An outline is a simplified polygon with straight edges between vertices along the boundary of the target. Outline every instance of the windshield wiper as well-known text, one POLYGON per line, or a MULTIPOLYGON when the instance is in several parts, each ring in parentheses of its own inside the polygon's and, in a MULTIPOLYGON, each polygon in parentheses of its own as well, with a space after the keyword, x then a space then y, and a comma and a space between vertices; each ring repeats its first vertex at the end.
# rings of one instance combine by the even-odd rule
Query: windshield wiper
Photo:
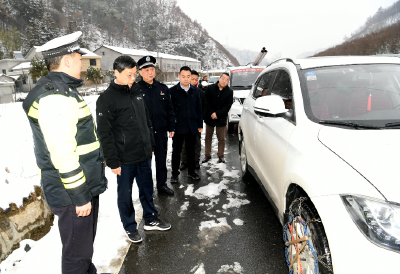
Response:
POLYGON ((350 127, 356 129, 360 128, 367 129, 381 129, 381 127, 371 125, 361 124, 350 122, 335 121, 327 120, 323 120, 319 121, 319 124, 325 124, 338 125, 350 127))
POLYGON ((239 86, 240 85, 236 85, 231 87, 245 88, 246 87, 241 85, 239 86))
POLYGON ((386 122, 385 127, 393 127, 400 126, 400 122, 389 122, 391 123, 387 123, 386 122))

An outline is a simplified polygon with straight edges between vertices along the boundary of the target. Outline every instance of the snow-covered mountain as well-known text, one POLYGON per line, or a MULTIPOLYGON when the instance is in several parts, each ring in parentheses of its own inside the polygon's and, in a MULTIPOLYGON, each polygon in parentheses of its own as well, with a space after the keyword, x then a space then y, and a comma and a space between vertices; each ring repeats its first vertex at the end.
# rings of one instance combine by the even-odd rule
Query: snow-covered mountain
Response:
POLYGON ((360 38, 364 37, 372 33, 376 33, 383 29, 388 27, 399 22, 400 22, 400 1, 397 1, 389 7, 385 9, 381 7, 378 10, 373 16, 369 16, 366 21, 364 25, 361 26, 348 37, 345 37, 344 41, 349 41, 360 38))
POLYGON ((231 65, 238 65, 238 61, 219 43, 208 35, 207 31, 197 22, 190 19, 177 5, 175 0, 36 0, 0 0, 0 25, 5 29, 15 28, 21 32, 23 41, 22 46, 23 51, 27 51, 32 45, 40 45, 52 38, 68 33, 79 30, 83 32, 81 45, 93 51, 104 44, 135 49, 144 49, 195 58, 201 60, 203 68, 210 69, 224 68, 231 65))

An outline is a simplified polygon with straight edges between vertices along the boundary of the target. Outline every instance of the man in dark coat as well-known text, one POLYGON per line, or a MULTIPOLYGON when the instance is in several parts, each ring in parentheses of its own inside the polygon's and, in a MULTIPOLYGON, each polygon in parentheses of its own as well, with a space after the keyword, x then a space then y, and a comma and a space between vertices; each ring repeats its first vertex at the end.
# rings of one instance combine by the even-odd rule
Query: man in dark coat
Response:
POLYGON ((132 187, 135 176, 139 191, 139 198, 143 208, 144 230, 169 230, 171 225, 162 221, 159 217, 153 201, 153 185, 151 165, 151 159, 155 146, 152 126, 146 105, 143 99, 143 94, 139 85, 135 83, 136 71, 136 62, 129 56, 120 56, 114 62, 113 67, 116 78, 99 98, 96 105, 97 119, 99 136, 104 152, 106 163, 117 176, 118 190, 118 206, 121 220, 130 241, 137 243, 143 241, 137 230, 137 223, 135 219, 135 213, 132 201, 132 187))
POLYGON ((188 177, 198 181, 201 178, 195 173, 194 152, 195 142, 198 132, 202 133, 202 111, 200 97, 198 89, 190 85, 191 77, 191 71, 189 67, 185 66, 180 69, 179 76, 180 82, 176 85, 170 88, 171 98, 173 105, 176 119, 175 128, 175 134, 173 138, 172 165, 172 170, 171 183, 175 183, 178 182, 180 158, 182 148, 184 141, 186 146, 188 170, 188 177))
MULTIPOLYGON (((195 148, 195 169, 199 169, 200 167, 201 142, 201 133, 199 132, 196 137, 195 148)), ((180 170, 183 170, 187 168, 187 155, 185 147, 185 145, 183 145, 181 156, 181 163, 180 170)), ((205 109, 205 93, 202 89, 198 89, 200 96, 202 107, 202 118, 204 119, 206 107, 205 109)), ((197 71, 193 70, 192 69, 191 81, 190 85, 197 88, 199 75, 197 71)))
POLYGON ((225 135, 225 125, 226 127, 228 113, 233 103, 233 92, 228 86, 230 77, 228 73, 223 73, 215 84, 208 86, 208 87, 205 93, 206 97, 207 110, 207 114, 205 116, 206 129, 205 146, 205 158, 202 163, 208 162, 211 158, 211 146, 213 133, 215 127, 218 140, 218 154, 217 154, 219 158, 218 163, 224 163, 225 135))
MULTIPOLYGON (((58 225, 62 246, 61 269, 63 274, 97 274, 96 268, 92 262, 93 250, 93 245, 96 233, 99 205, 99 195, 107 189, 107 180, 104 174, 105 165, 100 143, 97 137, 94 120, 89 108, 76 89, 82 85, 80 77, 82 64, 81 55, 86 53, 80 49, 77 41, 83 33, 79 31, 68 35, 56 38, 37 48, 37 52, 42 52, 49 74, 40 79, 24 101, 23 106, 28 118, 33 134, 35 156, 40 176, 40 181, 45 199, 53 213, 58 216, 58 225)), ((58 269, 54 269, 53 273, 60 273, 58 269)))
POLYGON ((159 82, 154 79, 156 75, 155 68, 156 59, 152 56, 145 56, 138 60, 138 67, 142 80, 138 82, 139 85, 142 89, 143 95, 150 117, 152 123, 154 136, 156 145, 154 155, 155 155, 156 175, 158 193, 164 193, 172 196, 175 192, 166 185, 167 176, 167 168, 166 164, 168 144, 167 130, 169 133, 169 139, 174 136, 175 115, 173 109, 169 91, 167 86, 159 82))

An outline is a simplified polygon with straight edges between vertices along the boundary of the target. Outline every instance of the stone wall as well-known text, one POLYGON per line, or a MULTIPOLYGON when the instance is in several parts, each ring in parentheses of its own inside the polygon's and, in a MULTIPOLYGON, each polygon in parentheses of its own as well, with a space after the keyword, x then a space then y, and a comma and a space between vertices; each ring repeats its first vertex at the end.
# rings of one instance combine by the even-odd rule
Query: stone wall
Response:
POLYGON ((53 215, 44 199, 42 191, 40 187, 35 187, 35 192, 30 195, 29 197, 24 199, 23 206, 19 208, 14 204, 10 204, 9 208, 5 210, 0 208, 0 262, 6 258, 14 249, 18 247, 19 242, 24 239, 30 239, 37 240, 45 235, 48 231, 53 222, 53 215))

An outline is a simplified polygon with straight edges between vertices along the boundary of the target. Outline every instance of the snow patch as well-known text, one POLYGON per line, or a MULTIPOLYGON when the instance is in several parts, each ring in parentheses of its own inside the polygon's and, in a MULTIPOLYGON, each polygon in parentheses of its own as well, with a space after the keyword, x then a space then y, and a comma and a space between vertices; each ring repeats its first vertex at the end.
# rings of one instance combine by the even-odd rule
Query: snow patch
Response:
POLYGON ((196 274, 204 274, 206 273, 204 268, 204 264, 202 263, 199 264, 193 268, 190 272, 196 274))
POLYGON ((221 268, 216 272, 219 273, 233 273, 242 274, 244 273, 244 269, 243 268, 238 262, 234 262, 234 265, 225 265, 221 266, 221 268))
POLYGON ((234 218, 233 223, 238 226, 242 226, 244 224, 243 220, 239 219, 235 219, 234 218))
POLYGON ((235 207, 238 208, 242 206, 243 205, 249 204, 250 202, 249 200, 245 199, 231 198, 227 198, 229 202, 228 204, 224 204, 222 207, 223 209, 227 209, 235 207))

